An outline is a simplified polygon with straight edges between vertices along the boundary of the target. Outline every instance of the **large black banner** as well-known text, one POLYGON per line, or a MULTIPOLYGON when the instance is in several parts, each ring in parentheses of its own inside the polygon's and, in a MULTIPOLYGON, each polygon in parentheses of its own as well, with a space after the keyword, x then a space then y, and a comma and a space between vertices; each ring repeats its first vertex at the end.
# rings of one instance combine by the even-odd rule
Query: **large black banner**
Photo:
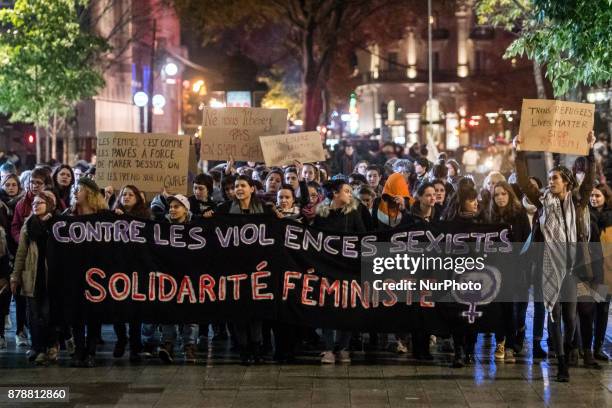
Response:
POLYGON ((321 231, 301 224, 264 216, 222 216, 186 225, 153 222, 109 214, 78 217, 58 217, 53 220, 48 250, 49 284, 57 316, 69 322, 95 320, 107 323, 135 321, 166 323, 222 321, 244 319, 263 319, 310 326, 366 331, 399 332, 418 329, 440 334, 456 324, 465 324, 477 330, 493 331, 500 320, 500 309, 495 301, 507 290, 504 274, 512 273, 499 265, 512 254, 508 227, 503 226, 442 224, 432 227, 364 234, 344 235, 321 231))

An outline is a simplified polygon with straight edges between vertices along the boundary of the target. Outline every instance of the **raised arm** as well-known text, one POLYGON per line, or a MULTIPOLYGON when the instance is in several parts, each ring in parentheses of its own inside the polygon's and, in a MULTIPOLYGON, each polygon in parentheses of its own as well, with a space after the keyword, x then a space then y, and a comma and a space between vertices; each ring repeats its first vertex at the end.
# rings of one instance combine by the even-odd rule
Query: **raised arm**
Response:
POLYGON ((589 151, 587 157, 586 155, 587 161, 585 172, 585 176, 580 186, 579 191, 579 203, 584 209, 589 203, 591 193, 594 187, 595 173, 596 168, 594 154, 593 145, 595 140, 593 131, 590 131, 587 138, 587 142, 589 146, 589 151))
MULTIPOLYGON (((540 193, 537 187, 532 184, 529 180, 528 169, 524 151, 517 151, 516 152, 515 164, 518 184, 520 188, 532 204, 539 208, 542 206, 539 197, 540 197, 540 193)), ((516 136, 514 142, 516 148, 520 143, 520 136, 516 136)))

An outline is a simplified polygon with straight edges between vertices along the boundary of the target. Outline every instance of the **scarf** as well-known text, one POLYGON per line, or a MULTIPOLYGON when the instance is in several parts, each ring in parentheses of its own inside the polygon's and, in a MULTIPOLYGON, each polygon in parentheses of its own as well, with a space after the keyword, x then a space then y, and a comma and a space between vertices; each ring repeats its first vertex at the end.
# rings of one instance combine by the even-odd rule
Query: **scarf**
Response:
POLYGON ((572 198, 571 193, 567 193, 563 202, 549 191, 546 192, 542 200, 543 207, 540 222, 541 229, 544 239, 543 268, 542 285, 545 308, 550 313, 559 296, 562 284, 568 272, 572 268, 575 257, 577 237, 576 224, 576 210, 572 198))

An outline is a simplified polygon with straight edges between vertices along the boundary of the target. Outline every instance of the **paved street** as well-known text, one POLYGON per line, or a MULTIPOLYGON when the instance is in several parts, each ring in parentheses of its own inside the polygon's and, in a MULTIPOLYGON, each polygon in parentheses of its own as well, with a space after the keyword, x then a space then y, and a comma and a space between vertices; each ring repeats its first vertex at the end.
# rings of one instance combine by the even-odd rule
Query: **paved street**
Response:
MULTIPOLYGON (((34 368, 26 363, 22 352, 16 353, 13 337, 9 335, 9 348, 0 353, 0 385, 30 385, 69 386, 71 402, 62 405, 74 407, 268 407, 497 407, 612 407, 612 362, 600 371, 574 367, 571 371, 571 383, 561 384, 553 381, 556 368, 544 361, 531 365, 525 357, 519 359, 516 364, 496 364, 492 357, 494 340, 480 336, 478 360, 474 366, 462 369, 449 369, 450 354, 435 353, 436 361, 430 364, 419 364, 405 356, 382 352, 374 354, 355 353, 352 365, 320 366, 314 352, 300 359, 300 365, 277 365, 270 362, 260 366, 243 367, 239 365, 237 353, 229 353, 226 343, 211 343, 208 354, 200 354, 202 361, 196 366, 180 363, 165 367, 157 359, 131 366, 127 359, 112 360, 113 335, 111 326, 105 326, 104 336, 107 341, 97 356, 99 366, 92 369, 77 369, 68 367, 69 360, 64 356, 57 367, 34 368)), ((612 352, 612 346, 608 340, 607 350, 612 352)), ((45 406, 29 403, 21 406, 45 406)))

